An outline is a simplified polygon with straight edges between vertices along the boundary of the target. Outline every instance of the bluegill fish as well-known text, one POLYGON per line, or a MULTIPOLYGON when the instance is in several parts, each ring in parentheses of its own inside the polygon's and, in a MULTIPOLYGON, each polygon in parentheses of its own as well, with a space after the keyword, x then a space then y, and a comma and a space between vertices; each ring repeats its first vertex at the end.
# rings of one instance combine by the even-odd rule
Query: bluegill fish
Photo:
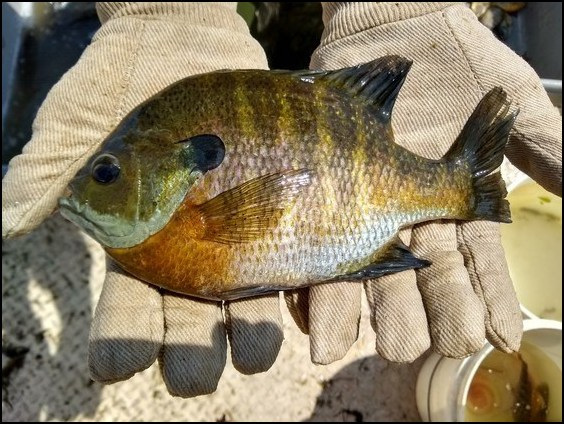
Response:
POLYGON ((70 184, 72 195, 59 200, 63 215, 77 224, 104 246, 108 254, 130 273, 147 282, 175 291, 208 299, 230 299, 328 282, 362 280, 430 264, 426 260, 415 257, 397 236, 400 228, 424 221, 440 219, 511 221, 504 183, 496 169, 501 163, 507 138, 514 120, 502 88, 495 88, 482 99, 448 153, 440 160, 428 160, 395 144, 390 122, 393 104, 412 63, 401 57, 389 56, 364 64, 336 71, 271 71, 255 70, 221 71, 189 77, 167 88, 132 111, 113 132, 70 184))

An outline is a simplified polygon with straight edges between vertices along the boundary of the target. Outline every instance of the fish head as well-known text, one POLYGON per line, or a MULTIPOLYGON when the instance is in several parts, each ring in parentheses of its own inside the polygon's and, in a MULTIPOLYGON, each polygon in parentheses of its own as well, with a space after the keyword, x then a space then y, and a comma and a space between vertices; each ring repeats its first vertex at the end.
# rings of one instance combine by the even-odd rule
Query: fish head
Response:
POLYGON ((99 149, 78 172, 69 184, 70 195, 59 199, 61 214, 103 245, 110 248, 126 248, 135 246, 163 228, 183 201, 189 191, 205 172, 218 166, 223 161, 225 146, 219 137, 211 135, 200 135, 180 140, 169 130, 142 129, 130 123, 124 125, 109 136, 99 149))

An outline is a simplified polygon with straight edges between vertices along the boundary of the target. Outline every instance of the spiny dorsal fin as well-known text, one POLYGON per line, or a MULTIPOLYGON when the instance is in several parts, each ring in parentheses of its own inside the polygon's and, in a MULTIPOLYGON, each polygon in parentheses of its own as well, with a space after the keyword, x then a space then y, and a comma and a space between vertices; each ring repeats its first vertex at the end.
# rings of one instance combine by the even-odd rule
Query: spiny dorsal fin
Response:
POLYGON ((410 269, 417 269, 428 266, 432 263, 424 259, 417 258, 401 240, 397 237, 385 248, 377 256, 372 264, 352 272, 334 277, 331 281, 347 281, 364 280, 376 278, 386 275, 399 272, 410 269))
POLYGON ((349 92, 352 96, 363 98, 371 105, 380 116, 384 122, 390 122, 391 114, 397 96, 411 66, 412 61, 399 56, 389 55, 367 63, 348 68, 332 71, 311 71, 295 72, 304 81, 312 83, 316 80, 327 80, 336 86, 340 87, 349 92))
POLYGON ((313 171, 305 169, 299 169, 265 175, 248 181, 234 188, 224 192, 197 207, 201 215, 205 228, 203 239, 227 244, 253 241, 263 236, 270 230, 276 227, 285 210, 312 181, 313 171))

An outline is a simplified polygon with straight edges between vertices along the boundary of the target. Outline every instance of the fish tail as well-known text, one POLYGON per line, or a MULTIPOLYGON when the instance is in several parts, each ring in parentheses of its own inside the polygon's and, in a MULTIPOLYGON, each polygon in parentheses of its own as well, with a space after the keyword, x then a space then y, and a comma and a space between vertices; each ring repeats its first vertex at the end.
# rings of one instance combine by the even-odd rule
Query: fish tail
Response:
POLYGON ((505 198, 507 191, 503 180, 499 171, 493 172, 501 165, 510 131, 517 115, 517 111, 511 112, 506 93, 499 86, 489 91, 479 103, 465 125, 457 139, 444 157, 445 162, 455 163, 459 166, 461 162, 467 165, 466 170, 470 172, 472 192, 470 207, 463 219, 481 219, 507 223, 511 222, 510 215, 509 203, 505 198))

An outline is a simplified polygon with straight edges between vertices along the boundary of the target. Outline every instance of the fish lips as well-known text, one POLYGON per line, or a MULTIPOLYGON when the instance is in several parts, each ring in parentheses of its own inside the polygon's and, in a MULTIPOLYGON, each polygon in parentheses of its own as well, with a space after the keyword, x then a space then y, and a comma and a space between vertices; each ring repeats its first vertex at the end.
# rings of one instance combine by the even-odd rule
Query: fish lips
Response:
POLYGON ((84 213, 86 206, 85 204, 81 204, 74 198, 70 196, 59 198, 58 203, 61 215, 68 220, 89 233, 95 228, 99 231, 104 231, 101 227, 95 223, 85 218, 84 213))
POLYGON ((116 218, 98 214, 94 211, 85 203, 79 203, 72 195, 67 197, 61 197, 58 202, 61 215, 85 231, 90 235, 100 242, 104 244, 104 240, 110 237, 115 238, 127 237, 134 233, 135 229, 135 225, 116 218))
POLYGON ((76 201, 77 200, 70 195, 68 196, 59 198, 58 201, 59 208, 61 215, 73 223, 76 217, 80 217, 84 210, 85 206, 76 201))

